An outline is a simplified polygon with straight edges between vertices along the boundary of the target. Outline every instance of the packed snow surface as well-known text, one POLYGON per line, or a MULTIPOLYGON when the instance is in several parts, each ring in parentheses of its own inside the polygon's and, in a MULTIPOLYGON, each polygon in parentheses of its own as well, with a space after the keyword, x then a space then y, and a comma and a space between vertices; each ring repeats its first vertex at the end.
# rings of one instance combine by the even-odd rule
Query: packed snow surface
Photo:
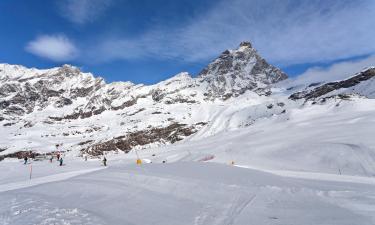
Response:
MULTIPOLYGON (((293 173, 268 172, 222 164, 198 162, 178 162, 163 164, 155 163, 138 166, 131 160, 126 159, 120 160, 114 158, 108 168, 96 171, 91 168, 92 162, 80 162, 81 168, 76 167, 77 161, 70 162, 77 175, 72 177, 73 172, 56 172, 54 163, 44 162, 33 163, 36 173, 44 173, 48 171, 56 174, 35 178, 37 185, 28 179, 27 169, 29 165, 25 166, 18 162, 7 162, 0 165, 12 168, 18 176, 24 175, 25 180, 17 182, 18 188, 12 183, 0 185, 0 224, 161 224, 281 224, 330 224, 351 225, 355 224, 368 225, 375 223, 375 184, 372 177, 359 181, 349 176, 329 175, 321 174, 312 178, 309 173, 305 174, 301 172, 297 178, 293 173)), ((61 170, 71 166, 67 163, 61 170)))

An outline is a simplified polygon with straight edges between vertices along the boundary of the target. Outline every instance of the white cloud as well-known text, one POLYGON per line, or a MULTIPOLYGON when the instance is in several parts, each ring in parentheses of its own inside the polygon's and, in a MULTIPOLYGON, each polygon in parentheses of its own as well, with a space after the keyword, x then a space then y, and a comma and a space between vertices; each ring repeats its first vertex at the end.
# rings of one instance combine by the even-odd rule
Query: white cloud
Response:
POLYGON ((62 0, 59 5, 61 15, 70 21, 76 24, 82 25, 86 23, 91 22, 95 20, 99 17, 109 8, 112 3, 112 0, 62 0))
MULTIPOLYGON (((97 59, 105 61, 116 59, 135 59, 147 57, 166 59, 173 58, 196 62, 202 60, 211 59, 227 48, 235 48, 242 40, 251 40, 253 44, 266 59, 283 66, 307 62, 311 63, 316 62, 342 59, 360 55, 371 54, 375 52, 373 17, 375 13, 375 1, 371 0, 346 1, 338 0, 333 1, 319 0, 304 0, 300 1, 290 0, 233 0, 220 2, 206 13, 192 18, 185 23, 173 28, 158 24, 135 38, 127 38, 120 34, 115 35, 111 34, 99 43, 93 51, 102 52, 97 59)), ((88 55, 95 55, 90 52, 88 55)))
POLYGON ((64 35, 41 35, 34 40, 28 43, 26 47, 27 51, 35 55, 55 61, 68 61, 77 57, 78 51, 74 44, 64 35))
POLYGON ((299 76, 293 81, 293 85, 307 84, 317 82, 323 82, 339 80, 345 79, 352 76, 366 68, 370 67, 375 66, 375 55, 359 60, 350 61, 346 61, 334 64, 328 68, 318 67, 314 67, 309 69, 305 72, 299 76))

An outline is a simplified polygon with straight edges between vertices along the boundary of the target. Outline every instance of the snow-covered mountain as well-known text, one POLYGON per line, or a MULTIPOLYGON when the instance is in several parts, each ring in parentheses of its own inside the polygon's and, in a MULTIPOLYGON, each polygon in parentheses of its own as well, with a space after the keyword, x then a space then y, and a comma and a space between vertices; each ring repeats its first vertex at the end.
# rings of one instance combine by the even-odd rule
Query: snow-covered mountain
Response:
POLYGON ((302 107, 313 107, 318 98, 331 97, 334 102, 337 95, 342 99, 353 99, 370 98, 374 97, 374 68, 367 69, 347 80, 330 83, 319 83, 296 87, 291 86, 286 74, 279 69, 267 63, 248 42, 242 42, 237 50, 227 50, 211 63, 195 78, 186 73, 181 73, 169 79, 153 85, 134 84, 130 82, 117 82, 108 84, 101 78, 88 73, 84 73, 74 66, 66 65, 48 70, 31 69, 16 65, 0 64, 0 132, 3 137, 0 142, 0 155, 5 156, 13 156, 15 152, 25 151, 46 152, 55 151, 55 144, 63 144, 63 149, 78 155, 85 153, 99 155, 109 151, 122 151, 127 152, 135 148, 144 148, 183 141, 198 140, 225 131, 251 126, 261 120, 276 118, 288 120, 290 110, 302 107), (305 102, 312 102, 311 106, 305 102))
POLYGON ((256 50, 252 47, 250 42, 242 42, 237 50, 226 50, 215 60, 199 73, 200 82, 203 82, 207 84, 206 90, 211 94, 209 96, 227 98, 233 96, 238 96, 249 90, 257 92, 270 94, 268 89, 270 84, 272 84, 287 79, 287 75, 277 68, 267 63, 264 59, 260 57, 256 50))
POLYGON ((104 80, 69 65, 46 70, 31 69, 16 65, 0 64, 0 162, 0 224, 242 224, 252 221, 256 224, 325 224, 333 225, 374 224, 375 218, 375 141, 373 134, 375 123, 375 68, 368 68, 343 80, 303 83, 287 76, 260 57, 250 43, 243 42, 238 49, 225 51, 195 78, 184 72, 154 85, 146 85, 121 82, 107 84, 104 80), (56 151, 55 144, 60 144, 59 150, 63 151, 64 166, 59 166, 54 159, 50 162, 36 160, 24 165, 14 158, 30 154, 56 151), (100 165, 103 153, 110 163, 105 167, 100 165), (91 154, 87 161, 75 156, 91 154), (141 159, 142 165, 135 165, 136 159, 141 159))

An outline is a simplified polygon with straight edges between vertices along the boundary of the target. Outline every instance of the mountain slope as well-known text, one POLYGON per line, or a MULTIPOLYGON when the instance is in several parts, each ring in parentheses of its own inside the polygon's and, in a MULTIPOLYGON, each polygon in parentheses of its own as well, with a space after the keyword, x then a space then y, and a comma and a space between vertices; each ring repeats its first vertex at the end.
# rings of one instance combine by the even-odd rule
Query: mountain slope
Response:
MULTIPOLYGON (((135 147, 173 143, 181 140, 196 133, 204 127, 216 127, 200 137, 214 134, 227 128, 214 125, 223 110, 229 113, 238 109, 225 110, 225 107, 241 101, 242 108, 258 104, 263 101, 274 101, 266 97, 271 94, 271 84, 287 78, 283 72, 267 63, 252 47, 250 43, 245 42, 236 50, 227 50, 216 60, 205 68, 197 78, 192 78, 188 73, 181 73, 165 81, 149 86, 127 82, 119 82, 107 84, 100 78, 95 78, 91 73, 82 73, 78 68, 68 65, 47 70, 28 69, 24 67, 2 64, 0 68, 0 79, 2 83, 0 87, 0 132, 6 137, 0 144, 0 148, 7 149, 0 154, 5 155, 17 150, 52 151, 56 143, 65 143, 65 149, 78 150, 92 154, 100 154, 104 151, 114 151, 121 150, 126 152, 135 147)), ((239 120, 234 126, 239 126, 248 122, 239 120)), ((256 117, 269 116, 267 112, 256 117)))

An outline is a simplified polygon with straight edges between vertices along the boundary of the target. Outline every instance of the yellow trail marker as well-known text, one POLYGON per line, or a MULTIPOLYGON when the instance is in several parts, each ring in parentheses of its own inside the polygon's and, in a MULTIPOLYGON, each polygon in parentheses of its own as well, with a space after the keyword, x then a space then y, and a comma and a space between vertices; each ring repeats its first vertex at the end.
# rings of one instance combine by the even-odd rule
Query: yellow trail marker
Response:
POLYGON ((137 165, 141 165, 142 164, 142 160, 141 159, 137 159, 136 163, 137 165))

